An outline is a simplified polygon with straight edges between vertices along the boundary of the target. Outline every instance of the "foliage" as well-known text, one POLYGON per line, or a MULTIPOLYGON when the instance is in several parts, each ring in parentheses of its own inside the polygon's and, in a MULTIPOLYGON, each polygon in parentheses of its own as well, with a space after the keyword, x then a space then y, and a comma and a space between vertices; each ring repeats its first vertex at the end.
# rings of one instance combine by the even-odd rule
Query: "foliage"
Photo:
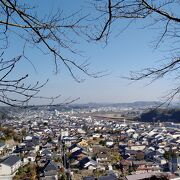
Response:
POLYGON ((66 180, 67 179, 65 174, 64 173, 61 175, 60 176, 58 179, 61 180, 66 180))
POLYGON ((59 157, 57 157, 53 160, 56 162, 61 162, 62 164, 62 159, 59 157))
POLYGON ((8 118, 7 114, 6 114, 2 112, 0 112, 0 119, 4 119, 8 118))
POLYGON ((105 146, 106 142, 105 140, 100 140, 99 143, 100 145, 105 146))
POLYGON ((111 157, 111 163, 114 164, 121 162, 119 161, 122 160, 122 158, 119 152, 117 151, 112 151, 111 154, 110 159, 111 157))
POLYGON ((159 120, 159 121, 164 122, 174 122, 179 123, 180 121, 179 116, 180 118, 180 109, 157 109, 155 110, 151 110, 142 114, 137 120, 140 121, 151 122, 159 120))
POLYGON ((25 180, 27 179, 32 180, 37 180, 36 167, 34 164, 30 164, 30 163, 24 166, 19 168, 18 172, 16 174, 13 178, 13 180, 20 180, 18 179, 25 180))
POLYGON ((2 139, 0 140, 8 140, 13 139, 15 141, 20 142, 22 139, 22 135, 15 132, 12 128, 6 127, 0 127, 0 131, 4 133, 4 136, 0 138, 2 139))
POLYGON ((27 132, 25 128, 24 127, 21 131, 21 134, 24 138, 27 134, 27 132))
POLYGON ((93 171, 93 175, 97 178, 99 178, 99 176, 103 176, 107 175, 106 171, 105 170, 95 169, 93 171))
POLYGON ((97 155, 95 154, 94 155, 93 153, 92 158, 95 162, 97 159, 97 155))
POLYGON ((174 151, 170 150, 169 151, 165 151, 165 153, 163 155, 165 159, 169 161, 170 160, 175 157, 177 157, 176 153, 174 151))

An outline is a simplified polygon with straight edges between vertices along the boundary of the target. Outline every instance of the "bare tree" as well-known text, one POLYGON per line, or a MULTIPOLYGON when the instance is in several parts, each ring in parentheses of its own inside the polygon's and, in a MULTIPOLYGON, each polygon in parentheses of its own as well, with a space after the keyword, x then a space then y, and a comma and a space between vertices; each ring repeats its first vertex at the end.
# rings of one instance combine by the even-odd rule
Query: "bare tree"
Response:
POLYGON ((139 21, 145 19, 149 23, 144 26, 147 27, 154 27, 159 28, 160 34, 157 39, 155 44, 155 48, 159 48, 162 43, 166 43, 167 47, 170 43, 171 46, 168 51, 168 54, 164 61, 156 67, 148 68, 141 70, 137 72, 131 72, 130 77, 127 78, 133 81, 137 81, 145 79, 150 79, 150 82, 160 79, 173 74, 174 80, 176 83, 176 87, 172 88, 169 94, 166 95, 165 103, 169 104, 177 96, 179 100, 180 90, 180 50, 179 46, 180 30, 180 15, 179 11, 180 5, 180 0, 164 0, 160 1, 150 0, 103 0, 97 1, 95 0, 93 4, 99 16, 94 20, 98 21, 92 26, 94 35, 90 35, 91 40, 99 41, 104 39, 106 44, 111 33, 112 25, 117 26, 116 22, 123 20, 127 20, 127 26, 123 27, 122 31, 129 27, 129 25, 135 21, 139 21))
POLYGON ((93 77, 97 77, 100 75, 97 73, 90 73, 88 67, 89 63, 80 61, 81 57, 79 51, 74 48, 76 43, 77 43, 74 37, 79 37, 87 27, 81 24, 87 15, 81 16, 79 11, 72 14, 68 16, 64 16, 62 11, 58 11, 49 15, 39 16, 36 8, 32 6, 30 1, 28 2, 24 2, 16 0, 0 0, 0 37, 1 41, 0 48, 1 53, 0 70, 0 102, 9 105, 22 105, 27 102, 32 98, 40 98, 36 95, 40 90, 47 82, 41 84, 40 85, 38 81, 35 85, 29 84, 25 81, 28 77, 28 74, 25 75, 16 79, 9 75, 15 70, 17 63, 21 60, 26 60, 31 61, 31 58, 27 57, 26 52, 26 48, 30 46, 34 47, 41 51, 43 55, 51 55, 55 65, 55 70, 57 74, 59 65, 64 65, 69 72, 71 76, 76 80, 74 81, 80 82, 84 80, 83 78, 79 77, 77 72, 81 72, 89 76, 93 77), (19 39, 23 40, 23 44, 22 53, 18 55, 10 60, 3 56, 9 48, 10 41, 15 47, 15 41, 14 43, 11 34, 18 37, 19 39), (66 52, 68 52, 69 56, 65 56, 66 52), (76 57, 76 59, 72 58, 76 57))
POLYGON ((0 48, 1 53, 0 68, 0 102, 10 105, 22 105, 27 102, 32 98, 40 98, 37 95, 40 90, 47 82, 47 81, 41 84, 38 82, 33 85, 27 83, 28 74, 18 78, 14 78, 11 73, 16 70, 16 66, 19 61, 27 60, 31 63, 31 58, 27 57, 26 50, 29 46, 31 46, 41 51, 43 55, 51 55, 55 65, 55 72, 58 72, 59 66, 65 66, 72 77, 78 82, 85 80, 78 76, 78 71, 92 77, 98 77, 104 74, 101 73, 90 73, 88 68, 90 64, 81 60, 83 59, 76 48, 77 38, 74 38, 86 35, 89 28, 94 34, 88 37, 96 41, 105 40, 106 44, 111 31, 111 27, 116 24, 116 22, 124 19, 128 21, 126 28, 134 21, 145 19, 150 23, 146 26, 161 26, 161 34, 156 43, 155 48, 158 48, 161 44, 166 42, 171 44, 170 54, 163 63, 156 67, 152 68, 147 68, 138 72, 133 72, 128 79, 138 81, 149 77, 151 82, 164 77, 173 73, 177 86, 168 94, 166 102, 170 103, 175 96, 179 96, 180 91, 179 78, 180 59, 179 54, 179 41, 180 33, 179 28, 180 18, 177 10, 180 5, 179 0, 164 0, 160 1, 148 0, 94 0, 94 6, 99 13, 99 15, 95 20, 98 22, 90 21, 94 23, 91 30, 85 21, 87 16, 87 15, 82 16, 80 11, 74 13, 68 16, 64 16, 63 11, 58 11, 49 15, 41 16, 38 13, 36 8, 32 6, 30 1, 26 2, 25 3, 17 0, 0 0, 0 11, 1 15, 0 22, 0 37, 1 41, 0 48), (11 37, 12 34, 23 41, 22 53, 10 59, 5 55, 9 48, 11 43, 15 43, 11 37))

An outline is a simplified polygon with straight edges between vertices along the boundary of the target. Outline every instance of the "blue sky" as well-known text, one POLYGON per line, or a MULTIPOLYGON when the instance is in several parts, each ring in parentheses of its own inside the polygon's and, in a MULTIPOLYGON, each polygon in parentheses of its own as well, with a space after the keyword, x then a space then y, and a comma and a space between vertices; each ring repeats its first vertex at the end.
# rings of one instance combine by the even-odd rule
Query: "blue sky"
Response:
MULTIPOLYGON (((77 48, 84 51, 83 55, 88 58, 91 64, 90 67, 90 71, 94 72, 106 70, 109 72, 109 75, 96 79, 85 76, 86 77, 86 81, 82 83, 75 82, 64 67, 60 65, 60 70, 57 75, 54 72, 55 68, 52 57, 48 55, 44 56, 38 51, 34 49, 28 49, 26 53, 36 67, 36 71, 35 72, 29 62, 22 62, 17 68, 16 75, 20 75, 28 72, 32 76, 28 79, 31 83, 38 80, 45 81, 48 77, 49 83, 41 91, 40 95, 49 96, 60 94, 62 95, 62 100, 68 97, 75 98, 80 97, 80 100, 76 103, 101 102, 111 102, 115 103, 122 102, 129 102, 143 100, 158 100, 166 93, 167 93, 170 86, 170 78, 156 82, 146 87, 148 81, 137 82, 132 84, 127 80, 121 78, 121 76, 128 76, 130 71, 135 71, 158 64, 158 60, 163 59, 163 53, 162 49, 154 50, 152 47, 152 41, 157 37, 157 31, 150 29, 142 29, 143 25, 142 23, 136 22, 132 25, 124 32, 117 36, 121 26, 125 25, 124 22, 119 22, 114 28, 114 32, 111 37, 108 44, 106 46, 102 43, 89 43, 80 38, 77 48)), ((90 9, 84 9, 88 5, 86 1, 80 0, 72 1, 74 0, 61 0, 57 1, 53 0, 50 1, 46 0, 39 0, 38 2, 34 0, 35 4, 39 5, 38 12, 41 15, 47 14, 49 10, 63 9, 65 14, 82 9, 82 13, 88 13, 90 9)), ((11 51, 7 56, 13 56, 14 53, 18 53, 18 51, 22 46, 22 42, 13 37, 13 40, 16 41, 16 45, 12 44, 11 51)), ((38 100, 31 102, 40 104, 45 102, 38 100)), ((64 55, 68 55, 68 53, 64 55)))

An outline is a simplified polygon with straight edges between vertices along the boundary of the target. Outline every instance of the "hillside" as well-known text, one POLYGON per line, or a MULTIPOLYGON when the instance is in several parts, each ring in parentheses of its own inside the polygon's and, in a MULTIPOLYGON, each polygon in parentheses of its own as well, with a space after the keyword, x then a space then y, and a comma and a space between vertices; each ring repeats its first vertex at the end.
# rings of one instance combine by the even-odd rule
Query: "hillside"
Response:
POLYGON ((171 122, 180 123, 180 109, 159 109, 157 110, 151 110, 147 112, 141 114, 140 118, 138 118, 138 121, 149 122, 161 121, 162 122, 171 122))
POLYGON ((9 110, 7 107, 4 107, 0 106, 0 119, 4 119, 8 118, 8 114, 9 110))

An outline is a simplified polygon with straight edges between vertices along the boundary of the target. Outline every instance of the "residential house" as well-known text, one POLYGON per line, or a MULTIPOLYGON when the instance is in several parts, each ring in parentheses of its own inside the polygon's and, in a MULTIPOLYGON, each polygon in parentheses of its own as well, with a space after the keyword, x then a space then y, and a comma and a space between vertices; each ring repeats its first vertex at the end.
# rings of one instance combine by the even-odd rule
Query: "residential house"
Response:
POLYGON ((79 143, 76 144, 78 145, 85 148, 86 147, 88 146, 88 142, 86 140, 82 139, 79 143))
POLYGON ((79 167, 82 169, 96 169, 97 167, 97 162, 93 160, 88 157, 84 157, 83 159, 79 161, 79 167))
POLYGON ((41 180, 47 180, 45 179, 49 180, 48 179, 58 180, 58 167, 54 162, 50 161, 48 161, 44 166, 41 171, 42 171, 42 172, 41 176, 42 174, 41 180))
POLYGON ((124 159, 120 161, 120 169, 122 173, 125 173, 129 171, 132 166, 132 162, 127 160, 124 160, 124 159))
POLYGON ((97 179, 100 180, 118 180, 118 179, 115 174, 111 173, 105 176, 101 176, 97 179))
POLYGON ((15 155, 11 155, 9 156, 3 160, 0 164, 0 176, 4 176, 13 175, 18 169, 22 164, 20 157, 19 157, 15 155))
POLYGON ((133 161, 132 163, 133 169, 137 172, 135 173, 139 173, 137 174, 141 173, 155 171, 159 171, 159 173, 161 168, 156 164, 152 162, 140 161, 133 161))

